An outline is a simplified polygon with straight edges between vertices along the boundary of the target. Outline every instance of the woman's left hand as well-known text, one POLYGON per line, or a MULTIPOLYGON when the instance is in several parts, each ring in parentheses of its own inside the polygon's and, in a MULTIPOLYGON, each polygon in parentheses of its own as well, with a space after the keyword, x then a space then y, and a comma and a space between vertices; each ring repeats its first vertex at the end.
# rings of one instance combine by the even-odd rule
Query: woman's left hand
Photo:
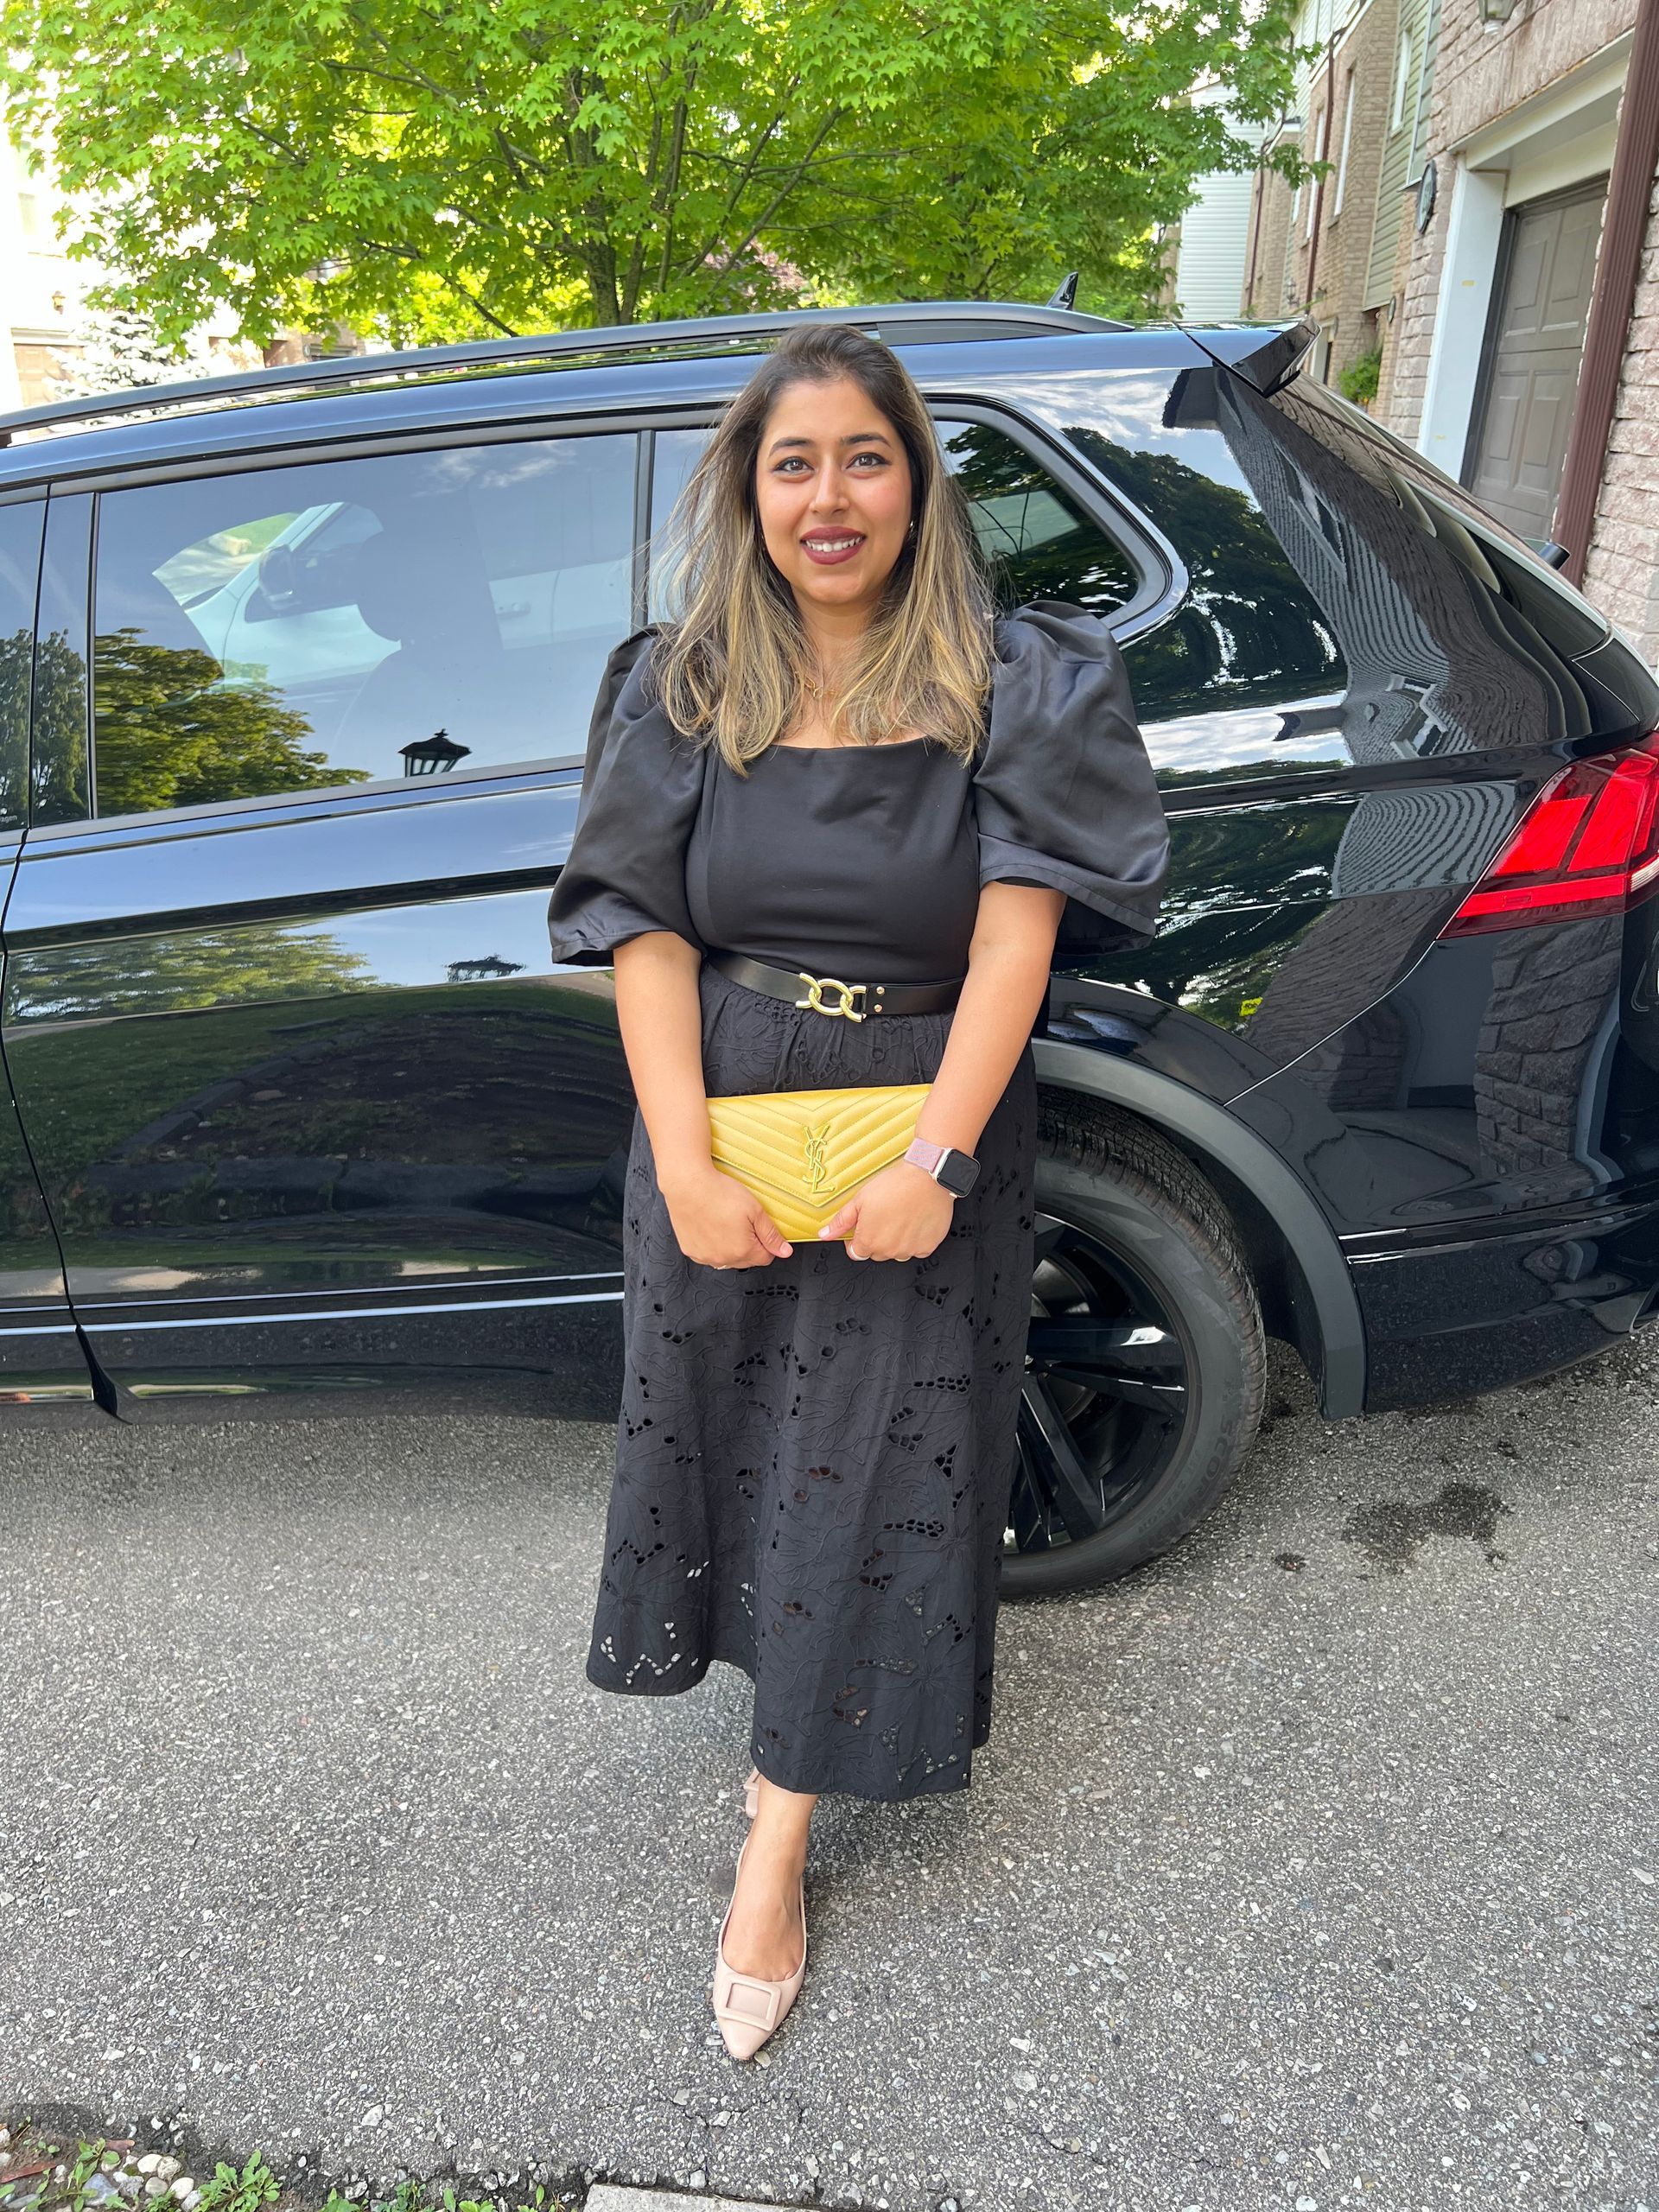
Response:
POLYGON ((942 1242, 950 1225, 955 1204, 952 1195, 915 1164, 899 1160, 867 1179, 817 1234, 821 1238, 845 1236, 848 1254, 852 1259, 905 1260, 926 1256, 942 1242))

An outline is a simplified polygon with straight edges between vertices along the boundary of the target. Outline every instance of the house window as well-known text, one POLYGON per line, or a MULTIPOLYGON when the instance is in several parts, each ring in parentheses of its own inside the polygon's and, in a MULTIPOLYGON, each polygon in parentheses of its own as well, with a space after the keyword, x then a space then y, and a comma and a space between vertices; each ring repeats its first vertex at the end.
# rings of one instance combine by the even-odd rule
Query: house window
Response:
POLYGON ((1351 68, 1346 73, 1344 86, 1344 114, 1338 161, 1333 191, 1331 215, 1332 221, 1341 215, 1344 204, 1355 104, 1354 91, 1354 73, 1351 68))
POLYGON ((1408 86, 1412 70, 1413 51, 1411 35, 1408 29, 1402 34, 1398 52, 1389 126, 1391 134, 1398 131, 1403 125, 1408 86))

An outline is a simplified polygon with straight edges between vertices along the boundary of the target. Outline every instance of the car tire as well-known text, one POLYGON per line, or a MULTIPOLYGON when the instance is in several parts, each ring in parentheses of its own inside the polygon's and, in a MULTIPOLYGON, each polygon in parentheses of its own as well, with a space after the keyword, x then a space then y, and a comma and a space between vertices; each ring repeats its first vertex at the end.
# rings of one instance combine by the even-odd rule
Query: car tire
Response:
POLYGON ((1116 1580, 1171 1548, 1215 1506, 1243 1463, 1260 1425, 1266 1377, 1266 1338, 1254 1281, 1224 1205, 1192 1162, 1148 1125, 1111 1107, 1045 1089, 1039 1122, 1033 1317, 1000 1591, 1007 1597, 1067 1593, 1116 1580))

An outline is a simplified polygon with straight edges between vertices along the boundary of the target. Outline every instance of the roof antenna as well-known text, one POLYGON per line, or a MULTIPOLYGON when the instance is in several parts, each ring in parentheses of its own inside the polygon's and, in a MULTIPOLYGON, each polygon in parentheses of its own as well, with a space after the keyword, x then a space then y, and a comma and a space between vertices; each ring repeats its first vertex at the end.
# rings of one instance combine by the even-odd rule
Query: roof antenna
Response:
POLYGON ((1074 270, 1067 275, 1046 304, 1048 308, 1070 309, 1074 307, 1079 276, 1079 271, 1074 270))

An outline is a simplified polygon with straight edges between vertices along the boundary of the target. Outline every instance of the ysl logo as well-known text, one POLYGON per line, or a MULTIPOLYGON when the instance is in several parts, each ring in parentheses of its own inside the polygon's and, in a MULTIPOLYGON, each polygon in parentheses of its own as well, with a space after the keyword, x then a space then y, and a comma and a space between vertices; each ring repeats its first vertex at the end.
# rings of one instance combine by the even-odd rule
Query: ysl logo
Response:
POLYGON ((815 1125, 806 1124, 803 1131, 805 1152, 804 1186, 815 1197, 822 1188, 827 1178, 827 1166, 824 1156, 824 1147, 830 1129, 828 1122, 815 1125))

